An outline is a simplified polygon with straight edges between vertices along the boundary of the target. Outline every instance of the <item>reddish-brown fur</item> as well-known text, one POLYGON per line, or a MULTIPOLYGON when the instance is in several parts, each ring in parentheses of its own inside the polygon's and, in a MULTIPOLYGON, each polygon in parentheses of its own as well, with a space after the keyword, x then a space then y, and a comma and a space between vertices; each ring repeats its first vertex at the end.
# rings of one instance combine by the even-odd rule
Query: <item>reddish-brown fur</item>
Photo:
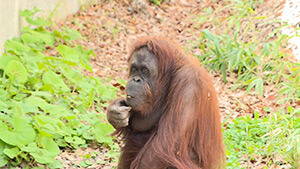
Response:
POLYGON ((122 150, 122 155, 119 164, 119 168, 142 169, 148 168, 155 169, 164 169, 171 166, 181 169, 212 169, 224 167, 224 158, 223 145, 218 103, 216 93, 209 75, 205 69, 201 68, 198 60, 183 53, 178 46, 165 37, 146 37, 138 39, 132 48, 130 55, 131 56, 135 50, 145 46, 157 57, 159 75, 156 87, 157 92, 153 94, 154 100, 153 107, 149 114, 161 112, 161 116, 156 126, 153 130, 143 133, 133 132, 128 129, 124 129, 121 131, 124 135, 125 145, 122 150))

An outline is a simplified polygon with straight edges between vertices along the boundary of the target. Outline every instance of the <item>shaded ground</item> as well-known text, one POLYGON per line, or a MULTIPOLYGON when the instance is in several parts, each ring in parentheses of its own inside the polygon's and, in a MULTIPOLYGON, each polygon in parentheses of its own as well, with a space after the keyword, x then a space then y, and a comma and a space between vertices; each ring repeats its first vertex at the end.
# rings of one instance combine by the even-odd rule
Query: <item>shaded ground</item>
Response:
MULTIPOLYGON (((201 29, 208 29, 214 32, 218 32, 227 25, 216 27, 208 22, 200 23, 194 18, 203 14, 201 9, 209 7, 216 9, 220 8, 224 5, 222 1, 216 1, 212 3, 208 0, 188 1, 192 6, 181 5, 173 3, 164 3, 159 6, 147 3, 149 1, 121 1, 114 0, 86 7, 74 15, 70 16, 65 20, 57 23, 55 27, 67 27, 79 30, 86 39, 80 42, 86 48, 93 49, 97 57, 92 59, 92 63, 94 71, 93 76, 98 76, 104 79, 112 79, 108 82, 118 87, 117 79, 126 79, 126 63, 129 45, 136 39, 141 36, 150 35, 161 35, 169 37, 180 44, 187 53, 194 54, 201 54, 200 49, 194 49, 193 46, 197 41, 201 33, 201 29)), ((231 91, 230 89, 235 80, 234 75, 228 77, 229 83, 223 84, 221 76, 217 73, 212 73, 215 86, 218 93, 222 120, 226 118, 232 119, 239 116, 249 115, 253 114, 256 110, 264 115, 263 107, 284 108, 286 105, 276 105, 276 99, 277 91, 275 86, 269 86, 265 87, 265 93, 263 97, 258 97, 254 92, 244 96, 244 91, 238 89, 231 91)), ((103 155, 107 149, 94 145, 86 149, 82 149, 71 152, 69 151, 62 152, 57 159, 62 159, 64 168, 74 168, 79 165, 80 161, 84 161, 87 154, 93 154, 95 157, 90 160, 93 164, 89 168, 111 168, 116 165, 103 155), (102 151, 99 153, 98 147, 102 151)), ((280 14, 273 11, 279 11, 282 5, 278 0, 269 0, 263 5, 256 7, 256 12, 260 15, 268 16, 269 20, 272 20, 280 14)), ((276 25, 268 25, 262 29, 262 34, 266 35, 276 27, 276 25)))

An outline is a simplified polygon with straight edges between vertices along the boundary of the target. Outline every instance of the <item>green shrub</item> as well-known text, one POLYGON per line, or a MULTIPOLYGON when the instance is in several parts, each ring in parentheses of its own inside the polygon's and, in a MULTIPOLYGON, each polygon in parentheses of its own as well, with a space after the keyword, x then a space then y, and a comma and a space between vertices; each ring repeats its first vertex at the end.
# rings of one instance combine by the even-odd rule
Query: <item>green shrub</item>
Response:
POLYGON ((149 1, 157 5, 161 5, 162 1, 163 2, 167 0, 151 0, 149 1))
MULTIPOLYGON (((290 113, 286 114, 282 111, 275 113, 273 113, 266 117, 260 117, 258 112, 255 113, 253 118, 248 116, 235 118, 231 123, 225 124, 226 128, 223 132, 224 136, 224 140, 227 150, 227 168, 241 168, 241 164, 247 163, 251 161, 258 162, 260 161, 266 163, 266 166, 276 165, 288 163, 295 168, 299 168, 300 166, 300 128, 300 109, 296 109, 289 107, 287 111, 290 113)), ((271 110, 265 109, 269 112, 271 110)))
POLYGON ((194 47, 202 49, 202 53, 197 56, 209 70, 221 71, 224 82, 227 82, 227 75, 233 73, 237 75, 234 88, 245 88, 246 94, 254 88, 256 93, 262 96, 264 92, 264 85, 269 84, 276 84, 280 87, 279 94, 287 96, 281 101, 300 100, 300 80, 299 76, 300 72, 300 64, 291 61, 289 56, 285 49, 289 37, 285 35, 280 34, 280 30, 288 25, 280 23, 282 21, 263 21, 266 17, 257 15, 253 8, 261 1, 245 0, 247 1, 238 1, 228 0, 225 7, 213 11, 209 8, 202 10, 206 13, 194 19, 200 23, 206 21, 217 27, 225 27, 224 30, 214 33, 206 29, 202 30, 202 35, 194 47), (259 25, 263 26, 274 23, 282 24, 268 35, 262 34, 259 25), (219 13, 226 12, 225 16, 219 13))
POLYGON ((106 102, 115 96, 116 90, 114 87, 105 85, 99 77, 88 77, 82 74, 83 69, 92 72, 92 68, 89 62, 90 56, 95 54, 90 50, 85 50, 82 46, 74 44, 72 41, 82 37, 79 32, 65 28, 61 31, 56 30, 50 31, 44 28, 51 23, 40 18, 34 19, 32 17, 38 10, 32 11, 26 10, 21 12, 28 22, 36 27, 32 29, 28 27, 24 27, 21 37, 8 40, 5 44, 5 52, 0 58, 0 152, 0 168, 9 162, 13 165, 19 165, 23 160, 30 162, 32 158, 38 163, 45 164, 52 168, 62 167, 60 161, 54 160, 54 157, 59 154, 61 147, 69 147, 76 148, 87 145, 87 141, 96 140, 100 143, 109 144, 113 144, 112 139, 109 135, 113 130, 112 126, 107 123, 104 114, 98 113, 102 111, 101 106, 106 106, 106 102), (52 51, 53 56, 46 56, 45 50, 52 51))

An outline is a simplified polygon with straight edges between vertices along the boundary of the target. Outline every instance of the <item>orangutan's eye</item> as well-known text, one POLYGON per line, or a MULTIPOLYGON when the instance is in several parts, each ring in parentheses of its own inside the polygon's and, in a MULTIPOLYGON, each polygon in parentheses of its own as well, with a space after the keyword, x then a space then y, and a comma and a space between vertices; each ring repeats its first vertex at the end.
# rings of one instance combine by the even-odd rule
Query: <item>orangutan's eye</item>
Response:
POLYGON ((142 67, 141 71, 142 71, 143 74, 148 74, 149 72, 147 68, 146 67, 142 67))

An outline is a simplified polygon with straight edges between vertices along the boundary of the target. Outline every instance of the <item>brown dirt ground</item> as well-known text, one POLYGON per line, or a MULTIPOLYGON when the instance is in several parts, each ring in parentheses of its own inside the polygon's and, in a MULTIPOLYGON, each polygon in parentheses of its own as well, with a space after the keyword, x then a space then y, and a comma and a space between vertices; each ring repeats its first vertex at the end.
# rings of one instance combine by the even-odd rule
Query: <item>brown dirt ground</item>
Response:
MULTIPOLYGON (((98 76, 105 79, 112 79, 109 83, 118 86, 117 79, 126 79, 128 49, 133 41, 139 37, 147 35, 161 35, 169 37, 180 44, 187 53, 194 54, 201 54, 201 50, 192 48, 193 42, 197 41, 201 33, 201 29, 208 29, 214 32, 219 32, 227 25, 220 25, 217 27, 209 22, 197 23, 194 18, 203 14, 202 9, 210 7, 216 11, 221 9, 224 5, 223 1, 196 0, 192 1, 179 1, 183 4, 173 2, 165 3, 159 6, 151 4, 147 1, 118 0, 102 2, 97 4, 84 7, 80 11, 64 20, 57 22, 54 28, 66 27, 78 30, 83 35, 85 39, 77 42, 87 48, 93 49, 96 55, 91 61, 93 66, 94 72, 89 75, 98 76), (188 6, 184 4, 193 4, 188 6)), ((257 111, 264 115, 263 107, 283 108, 289 105, 278 105, 276 102, 277 91, 276 86, 266 86, 264 96, 259 98, 253 91, 246 95, 242 89, 236 89, 232 91, 230 89, 235 81, 234 75, 228 77, 229 83, 223 83, 219 73, 213 72, 212 74, 216 90, 218 94, 222 120, 228 117, 232 119, 236 117, 247 115, 253 115, 254 111, 257 111)), ((94 164, 87 168, 113 168, 116 164, 103 155, 108 150, 104 147, 92 145, 88 148, 71 151, 64 151, 56 158, 62 160, 64 168, 75 168, 74 165, 85 160, 82 156, 95 152, 99 152, 92 161, 94 164), (99 160, 103 162, 100 166, 99 160)), ((272 20, 281 14, 278 12, 274 13, 274 11, 279 11, 283 4, 276 0, 267 0, 264 5, 260 5, 256 7, 257 16, 267 16, 267 20, 272 20)), ((261 30, 262 35, 266 35, 279 25, 269 25, 264 26, 261 30)), ((230 13, 230 9, 222 11, 218 14, 226 16, 230 13)), ((257 165, 252 168, 262 168, 262 166, 257 165)), ((121 95, 124 91, 122 87, 120 91, 121 95)))

